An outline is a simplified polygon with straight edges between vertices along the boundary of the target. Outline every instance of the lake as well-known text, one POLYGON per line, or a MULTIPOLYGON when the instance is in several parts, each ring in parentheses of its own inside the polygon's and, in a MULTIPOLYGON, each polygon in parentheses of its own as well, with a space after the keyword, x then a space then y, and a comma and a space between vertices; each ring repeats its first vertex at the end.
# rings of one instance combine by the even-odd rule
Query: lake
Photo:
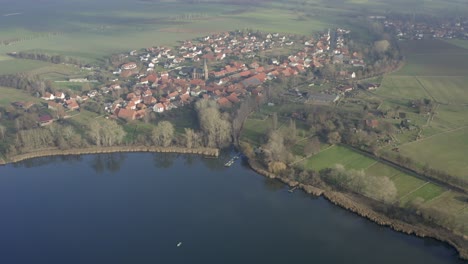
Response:
POLYGON ((239 161, 229 168, 222 166, 227 157, 209 159, 192 155, 138 153, 110 154, 39 158, 0 168, 0 263, 48 263, 113 263, 325 263, 425 263, 467 263, 458 259, 456 251, 445 244, 431 239, 423 239, 395 232, 388 228, 382 227, 333 205, 322 198, 314 198, 300 191, 289 193, 284 185, 257 174, 239 161))

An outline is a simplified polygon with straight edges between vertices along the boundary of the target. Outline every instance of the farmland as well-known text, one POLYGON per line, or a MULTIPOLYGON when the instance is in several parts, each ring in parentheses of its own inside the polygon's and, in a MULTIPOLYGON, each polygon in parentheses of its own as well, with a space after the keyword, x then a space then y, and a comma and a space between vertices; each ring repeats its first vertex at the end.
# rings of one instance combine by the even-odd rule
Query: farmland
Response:
MULTIPOLYGON (((350 27, 362 38, 369 37, 364 29, 351 18, 359 14, 364 7, 370 11, 391 10, 405 12, 409 10, 406 2, 402 10, 396 5, 379 1, 346 1, 338 3, 325 3, 319 0, 310 0, 302 2, 275 1, 247 7, 231 4, 226 1, 207 1, 195 4, 189 4, 177 1, 139 1, 135 2, 122 0, 112 1, 112 5, 105 1, 91 1, 83 0, 84 3, 46 1, 39 7, 24 6, 18 3, 13 3, 3 8, 2 13, 21 13, 15 16, 0 16, 0 41, 12 41, 9 45, 0 45, 0 61, 4 60, 4 54, 15 51, 33 51, 67 56, 77 58, 83 62, 97 62, 110 54, 156 45, 170 45, 179 40, 189 39, 213 32, 248 28, 270 32, 282 32, 308 35, 331 27, 340 26, 350 27)), ((440 9, 462 12, 466 7, 455 1, 438 1, 431 1, 430 5, 416 4, 415 9, 424 12, 440 9)), ((23 71, 27 68, 17 66, 18 71, 23 71)), ((0 74, 5 71, 0 63, 0 74)), ((14 66, 9 72, 14 71, 14 66)))
POLYGON ((23 91, 11 88, 1 87, 0 88, 0 106, 4 107, 12 105, 11 104, 11 103, 19 101, 28 102, 28 101, 36 103, 40 101, 40 99, 32 96, 23 91))
POLYGON ((432 167, 449 172, 451 174, 466 178, 468 169, 468 164, 466 160, 466 151, 468 147, 468 128, 461 128, 452 132, 440 133, 426 139, 406 144, 401 147, 401 153, 414 159, 418 162, 422 164, 430 163, 432 167))
POLYGON ((417 201, 421 202, 423 207, 442 211, 452 210, 447 208, 454 208, 453 210, 458 210, 457 213, 449 212, 453 217, 452 220, 456 222, 459 227, 459 231, 467 234, 468 230, 462 223, 468 222, 468 215, 458 213, 464 210, 463 204, 460 200, 463 195, 449 190, 443 187, 403 172, 395 168, 365 156, 345 147, 335 145, 323 150, 318 154, 311 157, 304 162, 304 166, 309 169, 319 170, 332 167, 336 164, 344 165, 346 169, 364 170, 365 174, 381 177, 386 176, 394 183, 397 190, 397 199, 400 205, 405 207, 417 201))
POLYGON ((113 1, 111 10, 105 12, 96 10, 108 10, 109 6, 102 3, 90 5, 89 9, 80 6, 80 12, 72 12, 68 9, 73 8, 74 3, 60 4, 54 5, 53 9, 64 11, 51 14, 46 4, 26 17, 21 15, 9 17, 0 17, 0 24, 9 26, 0 26, 1 40, 17 40, 9 45, 0 45, 0 55, 15 51, 34 51, 46 53, 63 55, 77 58, 84 62, 92 62, 118 52, 123 52, 144 47, 159 45, 170 45, 179 40, 189 39, 215 32, 238 29, 249 28, 272 32, 283 32, 305 34, 323 30, 330 26, 329 18, 307 18, 303 21, 297 21, 298 13, 274 8, 259 8, 243 9, 236 5, 208 3, 192 5, 166 2, 160 3, 141 3, 134 5, 127 1, 113 1), (50 16, 47 21, 40 18, 44 16, 50 16), (99 4, 104 4, 105 8, 99 9, 99 4))
POLYGON ((407 112, 413 123, 422 129, 422 139, 415 141, 415 135, 408 137, 399 135, 401 154, 415 160, 421 166, 428 164, 436 169, 448 172, 456 176, 465 177, 466 165, 465 153, 467 140, 465 127, 468 123, 468 90, 466 73, 468 69, 468 50, 444 41, 431 40, 429 41, 409 42, 401 44, 407 55, 406 65, 399 71, 384 77, 381 89, 375 94, 385 101, 383 105, 389 108, 400 107, 401 111, 407 112), (438 104, 433 119, 416 113, 410 106, 409 101, 424 98, 430 99, 438 104))

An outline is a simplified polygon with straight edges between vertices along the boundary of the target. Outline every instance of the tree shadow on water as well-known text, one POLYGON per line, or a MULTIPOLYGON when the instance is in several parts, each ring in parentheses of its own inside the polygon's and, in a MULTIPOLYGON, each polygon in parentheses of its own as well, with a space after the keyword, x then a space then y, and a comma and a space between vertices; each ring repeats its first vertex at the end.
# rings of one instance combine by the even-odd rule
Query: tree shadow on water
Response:
POLYGON ((103 154, 95 155, 91 161, 90 164, 94 171, 99 174, 106 172, 106 171, 111 172, 116 172, 120 170, 121 169, 121 165, 124 161, 126 159, 126 155, 122 153, 111 153, 107 154, 103 154))

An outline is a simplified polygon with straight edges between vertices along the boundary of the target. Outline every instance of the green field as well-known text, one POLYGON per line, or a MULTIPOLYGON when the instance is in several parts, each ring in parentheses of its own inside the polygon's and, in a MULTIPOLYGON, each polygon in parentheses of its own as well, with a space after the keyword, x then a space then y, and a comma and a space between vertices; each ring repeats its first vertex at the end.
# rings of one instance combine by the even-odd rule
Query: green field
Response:
MULTIPOLYGON (((220 2, 192 4, 173 2, 140 2, 118 1, 107 1, 93 2, 89 5, 78 3, 45 3, 41 8, 30 10, 22 5, 17 9, 29 14, 7 17, 0 17, 0 40, 18 40, 8 45, 0 45, 0 53, 1 59, 7 52, 20 51, 35 51, 47 53, 64 55, 77 58, 84 62, 92 62, 118 52, 126 52, 130 50, 159 45, 171 45, 180 40, 190 39, 208 34, 230 30, 247 28, 263 31, 293 33, 310 35, 314 32, 324 30, 332 25, 341 18, 331 19, 335 16, 305 16, 300 12, 277 7, 273 4, 260 7, 253 6, 249 8, 220 2), (42 17, 49 17, 45 21, 42 17)), ((15 9, 13 4, 10 9, 15 9)))
POLYGON ((380 96, 384 99, 391 99, 399 101, 400 100, 406 100, 415 99, 428 98, 429 96, 428 94, 420 84, 416 78, 412 76, 397 76, 392 75, 388 76, 385 76, 382 82, 381 89, 377 90, 376 94, 380 96))
MULTIPOLYGON (((417 77, 416 79, 423 88, 427 93, 429 97, 442 104, 468 104, 468 76, 455 77, 451 76, 427 76, 425 77, 417 77)), ((462 69, 468 69, 466 66, 462 69)), ((468 61, 466 64, 468 65, 468 61)))
POLYGON ((404 145, 400 147, 401 152, 403 155, 411 157, 418 162, 422 164, 428 163, 431 167, 449 172, 449 173, 457 176, 467 178, 468 164, 466 155, 468 147, 468 127, 451 132, 438 134, 424 140, 404 145))
POLYGON ((246 141, 250 143, 258 146, 259 144, 262 140, 261 140, 265 135, 268 129, 271 125, 271 123, 270 119, 263 121, 265 120, 251 119, 247 119, 244 123, 244 127, 242 133, 241 140, 246 141))
POLYGON ((453 45, 467 49, 468 49, 468 40, 450 39, 452 40, 448 40, 446 41, 453 45))
POLYGON ((373 164, 377 161, 362 155, 352 150, 345 147, 335 145, 322 151, 316 155, 313 156, 305 161, 304 166, 305 168, 312 169, 319 171, 326 168, 331 168, 336 164, 340 164, 344 166, 349 169, 365 169, 373 164))
POLYGON ((402 172, 390 166, 388 166, 382 163, 375 163, 375 164, 369 167, 366 171, 368 174, 376 176, 382 176, 380 177, 386 176, 390 178, 402 172))
POLYGON ((401 204, 405 204, 416 199, 417 198, 423 199, 423 201, 430 201, 434 199, 446 191, 445 189, 437 185, 431 183, 427 183, 421 186, 420 187, 420 188, 413 192, 409 193, 405 196, 400 199, 401 204))
POLYGON ((409 41, 401 42, 400 45, 406 57, 407 63, 403 68, 391 75, 400 76, 442 76, 446 77, 451 76, 465 76, 468 56, 468 50, 462 47, 457 46, 442 40, 425 40, 421 41, 409 41))
POLYGON ((460 177, 466 177, 466 152, 468 139, 466 129, 454 130, 468 126, 468 75, 468 50, 464 41, 425 40, 404 42, 400 44, 407 58, 405 66, 400 70, 384 77, 381 89, 373 93, 384 102, 380 109, 394 109, 399 106, 401 111, 406 112, 409 119, 422 130, 421 134, 422 140, 415 142, 419 130, 395 135, 399 142, 402 155, 413 158, 421 166, 427 163, 434 168, 445 171, 460 177), (431 99, 437 104, 433 118, 427 115, 418 114, 409 105, 410 100, 424 98, 431 99))
POLYGON ((32 96, 20 90, 15 89, 11 88, 0 87, 0 106, 5 107, 11 105, 11 103, 19 101, 28 102, 34 102, 36 103, 41 101, 40 99, 32 96))
POLYGON ((435 184, 423 180, 411 175, 402 172, 395 168, 377 161, 345 147, 335 145, 323 150, 318 154, 311 157, 304 162, 304 167, 308 169, 313 169, 317 171, 327 168, 331 168, 336 164, 341 164, 347 169, 351 169, 364 170, 366 174, 380 177, 387 176, 393 181, 397 190, 397 197, 401 204, 404 205, 417 198, 421 198, 425 201, 430 201, 445 192, 445 189, 435 184))
POLYGON ((32 60, 14 59, 6 58, 8 59, 0 60, 0 73, 3 74, 10 74, 22 72, 27 72, 51 65, 50 63, 39 61, 32 60))
MULTIPOLYGON (((40 6, 15 3, 2 7, 2 13, 22 13, 15 16, 0 16, 0 41, 13 41, 8 45, 0 45, 0 61, 4 61, 4 56, 7 52, 20 51, 35 51, 69 56, 77 58, 84 62, 94 62, 114 53, 158 45, 171 45, 180 40, 190 39, 214 32, 248 28, 256 30, 302 34, 309 35, 315 32, 338 26, 351 28, 356 36, 365 39, 369 38, 368 31, 354 19, 362 13, 364 8, 369 13, 381 14, 382 10, 409 13, 430 13, 443 15, 447 12, 459 12, 468 11, 467 7, 454 0, 448 1, 440 0, 398 4, 404 0, 382 1, 355 0, 339 1, 307 0, 303 1, 270 1, 247 6, 232 4, 228 1, 208 1, 189 3, 177 0, 171 1, 143 1, 107 0, 99 1, 84 0, 80 1, 44 2, 40 6)), ((446 59, 463 60, 463 58, 454 57, 446 59)), ((5 69, 0 66, 0 74, 5 69)))

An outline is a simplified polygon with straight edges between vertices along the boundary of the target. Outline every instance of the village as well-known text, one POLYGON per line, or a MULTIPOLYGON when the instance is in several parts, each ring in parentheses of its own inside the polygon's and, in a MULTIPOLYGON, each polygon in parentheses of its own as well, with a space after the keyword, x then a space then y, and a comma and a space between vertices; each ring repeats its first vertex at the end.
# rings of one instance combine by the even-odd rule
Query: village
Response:
POLYGON ((372 19, 383 21, 384 26, 386 30, 393 33, 398 39, 403 40, 403 39, 410 40, 433 39, 468 39, 468 18, 456 18, 458 17, 447 19, 424 19, 420 21, 416 21, 415 17, 404 19, 400 17, 393 18, 389 18, 382 16, 373 16, 372 19))
MULTIPOLYGON (((194 40, 183 41, 179 47, 153 47, 138 51, 134 50, 121 56, 125 61, 109 74, 116 76, 111 84, 85 92, 84 94, 67 96, 62 92, 44 93, 41 98, 47 101, 48 108, 56 113, 59 118, 72 116, 67 112, 79 110, 81 104, 99 97, 105 97, 105 100, 99 100, 104 106, 106 112, 112 118, 119 118, 127 121, 141 119, 151 112, 161 113, 190 104, 198 98, 212 98, 223 108, 229 108, 250 96, 263 96, 266 82, 290 79, 299 76, 313 76, 313 72, 329 64, 337 65, 342 68, 338 75, 343 79, 356 79, 355 69, 364 68, 366 64, 362 54, 350 51, 346 45, 351 31, 339 28, 334 30, 330 30, 309 38, 292 35, 283 35, 278 33, 244 32, 238 31, 215 34, 194 40), (118 99, 107 96, 112 92, 120 95, 118 99), (124 86, 128 87, 128 93, 120 93, 124 86)), ((342 94, 352 91, 355 87, 351 85, 341 85, 329 92, 308 94, 303 101, 315 103, 335 103, 342 94)), ((40 120, 41 125, 50 124, 55 119, 48 115, 40 120)), ((69 80, 75 82, 84 83, 89 81, 84 78, 69 80)))

